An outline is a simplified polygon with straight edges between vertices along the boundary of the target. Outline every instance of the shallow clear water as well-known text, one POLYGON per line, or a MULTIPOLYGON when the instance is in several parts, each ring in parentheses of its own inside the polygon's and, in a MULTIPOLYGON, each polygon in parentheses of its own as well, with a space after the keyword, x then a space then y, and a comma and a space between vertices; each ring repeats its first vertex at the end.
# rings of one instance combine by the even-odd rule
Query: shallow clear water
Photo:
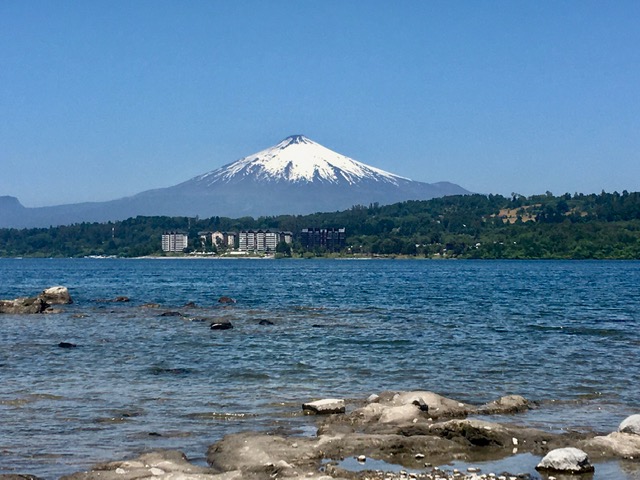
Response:
POLYGON ((338 261, 43 259, 0 259, 0 299, 32 295, 51 285, 67 285, 75 301, 60 314, 40 316, 0 316, 0 472, 22 472, 53 478, 89 467, 98 461, 118 459, 151 449, 176 447, 201 462, 208 446, 229 432, 257 429, 309 431, 309 419, 300 416, 300 402, 321 397, 363 398, 381 390, 425 389, 477 405, 512 392, 540 402, 540 407, 515 420, 543 428, 591 430, 604 433, 614 430, 623 418, 640 410, 637 374, 640 369, 640 262, 482 261, 338 261), (231 320, 234 330, 211 331, 207 323, 158 315, 167 310, 178 310, 194 318, 231 320), (238 299, 235 307, 223 308, 216 300, 224 294, 238 299), (131 298, 128 304, 95 302, 123 295, 131 298), (141 308, 147 301, 163 304, 161 309, 141 308), (72 350, 57 347, 62 341, 79 345, 72 350), (275 323, 271 327, 257 324, 263 318, 275 323), (182 307, 191 300, 198 308, 182 307))

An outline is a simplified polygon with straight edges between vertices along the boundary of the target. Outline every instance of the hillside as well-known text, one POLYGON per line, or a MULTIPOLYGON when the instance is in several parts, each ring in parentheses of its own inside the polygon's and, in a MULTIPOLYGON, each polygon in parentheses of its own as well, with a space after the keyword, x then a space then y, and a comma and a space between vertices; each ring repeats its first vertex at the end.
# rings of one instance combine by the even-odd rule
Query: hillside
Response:
MULTIPOLYGON (((163 231, 179 229, 189 232, 190 248, 199 250, 203 248, 198 239, 199 231, 236 231, 250 229, 288 230, 298 235, 302 228, 345 227, 347 232, 347 245, 342 255, 404 255, 434 258, 583 259, 640 259, 640 193, 613 193, 564 195, 557 197, 550 194, 525 197, 515 195, 509 198, 498 195, 472 195, 445 197, 424 201, 408 201, 386 206, 357 206, 340 212, 237 219, 218 217, 204 219, 181 217, 138 217, 119 222, 85 223, 59 227, 32 229, 0 229, 0 256, 80 257, 90 255, 111 255, 129 257, 160 254, 160 238, 163 231)), ((293 242, 293 255, 305 253, 298 241, 293 242)), ((318 256, 327 252, 315 251, 318 256)))

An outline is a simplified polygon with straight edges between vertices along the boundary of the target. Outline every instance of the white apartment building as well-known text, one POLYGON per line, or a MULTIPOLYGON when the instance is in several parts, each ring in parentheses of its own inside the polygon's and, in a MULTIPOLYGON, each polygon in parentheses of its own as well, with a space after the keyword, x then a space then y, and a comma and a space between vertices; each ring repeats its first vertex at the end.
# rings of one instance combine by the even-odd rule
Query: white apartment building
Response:
POLYGON ((181 252, 188 247, 188 235, 181 232, 165 232, 162 236, 162 250, 165 252, 181 252))
POLYGON ((274 232, 267 230, 249 230, 239 232, 239 250, 245 252, 249 251, 264 252, 275 252, 277 244, 281 241, 285 241, 290 244, 292 240, 292 236, 290 232, 274 232))

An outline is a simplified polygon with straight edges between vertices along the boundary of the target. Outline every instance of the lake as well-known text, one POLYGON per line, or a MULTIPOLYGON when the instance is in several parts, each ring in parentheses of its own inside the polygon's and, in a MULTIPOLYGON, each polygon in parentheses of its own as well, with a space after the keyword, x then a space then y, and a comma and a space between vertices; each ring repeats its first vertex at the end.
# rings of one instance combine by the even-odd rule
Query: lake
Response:
POLYGON ((386 390, 428 390, 469 403, 480 404, 508 394, 519 394, 538 403, 534 410, 509 420, 558 431, 568 429, 610 433, 628 415, 640 412, 638 374, 640 370, 640 261, 507 261, 122 259, 0 259, 0 299, 34 295, 50 285, 67 285, 75 302, 58 314, 29 316, 0 315, 0 473, 31 473, 47 479, 85 469, 98 462, 130 457, 147 450, 176 447, 201 464, 208 446, 230 432, 259 429, 305 435, 314 433, 308 418, 300 415, 300 403, 323 397, 362 398, 386 390), (212 320, 233 322, 233 330, 215 331, 208 327, 212 320), (230 307, 218 303, 219 296, 231 296, 238 302, 230 307), (129 303, 106 302, 119 296, 130 297, 129 303), (77 348, 59 349, 60 341, 76 344, 77 348), (185 317, 159 315, 168 311, 180 311, 185 317), (149 303, 161 304, 159 308, 144 307, 149 303))

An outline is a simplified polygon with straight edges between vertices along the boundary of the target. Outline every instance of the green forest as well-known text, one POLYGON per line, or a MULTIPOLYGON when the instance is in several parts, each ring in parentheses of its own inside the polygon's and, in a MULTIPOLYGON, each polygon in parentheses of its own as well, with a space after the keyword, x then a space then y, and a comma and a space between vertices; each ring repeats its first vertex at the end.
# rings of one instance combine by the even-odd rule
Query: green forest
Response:
POLYGON ((123 221, 103 223, 83 223, 66 226, 31 229, 0 229, 0 257, 69 257, 102 256, 135 257, 164 254, 161 250, 161 234, 169 230, 180 230, 188 233, 190 245, 186 253, 206 250, 197 233, 204 231, 233 231, 263 229, 290 231, 294 234, 291 257, 352 256, 413 256, 431 258, 512 259, 640 259, 640 192, 555 195, 549 193, 531 196, 473 195, 444 197, 425 201, 409 201, 386 206, 376 205, 356 206, 341 212, 235 219, 215 217, 205 219, 181 217, 136 217, 123 221), (304 251, 298 237, 302 228, 333 228, 347 228, 346 247, 340 252, 327 252, 319 248, 311 252, 304 251))

